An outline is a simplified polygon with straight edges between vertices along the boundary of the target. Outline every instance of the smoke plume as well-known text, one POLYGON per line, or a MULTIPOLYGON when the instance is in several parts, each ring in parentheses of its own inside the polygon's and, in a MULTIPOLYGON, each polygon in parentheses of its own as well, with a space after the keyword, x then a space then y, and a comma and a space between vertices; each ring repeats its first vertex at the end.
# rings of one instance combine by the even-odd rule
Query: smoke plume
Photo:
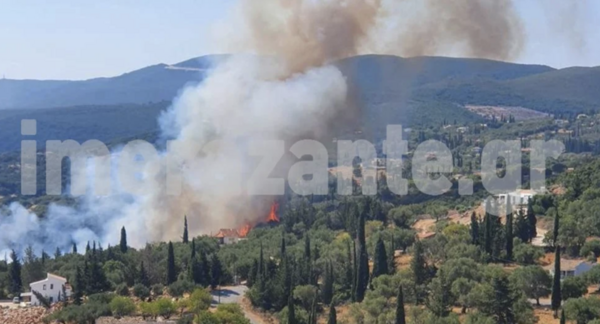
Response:
POLYGON ((380 28, 371 45, 377 52, 404 56, 439 55, 454 55, 481 58, 508 60, 513 59, 519 55, 525 42, 525 35, 522 22, 511 0, 458 0, 454 1, 418 0, 390 0, 384 4, 385 11, 380 28))
MULTIPOLYGON (((149 241, 176 240, 180 237, 184 214, 188 217, 190 230, 193 235, 213 232, 222 227, 234 227, 262 219, 267 215, 270 201, 257 203, 244 194, 245 187, 240 187, 237 175, 248 174, 252 163, 246 159, 244 143, 253 139, 289 139, 326 136, 336 116, 347 113, 349 92, 345 77, 331 62, 360 53, 383 53, 413 56, 418 55, 454 54, 488 58, 509 59, 518 54, 525 42, 520 21, 510 1, 464 0, 453 1, 371 0, 242 0, 229 19, 215 31, 218 52, 240 53, 219 59, 201 85, 184 89, 159 121, 163 137, 173 140, 168 150, 143 164, 142 174, 145 181, 138 194, 131 196, 120 191, 108 197, 87 197, 77 209, 51 206, 47 218, 41 221, 18 205, 12 205, 3 211, 0 229, 4 233, 16 233, 0 240, 0 250, 13 247, 21 248, 33 239, 35 247, 52 250, 57 246, 66 248, 73 242, 83 245, 89 240, 99 239, 104 243, 117 243, 120 226, 126 226, 130 245, 139 246, 149 241), (167 165, 174 161, 181 173, 182 190, 180 195, 168 196, 166 181, 167 165)), ((135 170, 136 163, 120 161, 118 168, 135 170)), ((262 183, 249 183, 256 187, 262 183)))

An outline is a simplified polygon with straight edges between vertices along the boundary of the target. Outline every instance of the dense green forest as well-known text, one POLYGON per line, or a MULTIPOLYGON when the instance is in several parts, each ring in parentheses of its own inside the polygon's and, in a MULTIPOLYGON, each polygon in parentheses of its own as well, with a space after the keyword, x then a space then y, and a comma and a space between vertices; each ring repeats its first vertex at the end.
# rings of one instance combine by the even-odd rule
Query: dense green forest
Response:
MULTIPOLYGON (((148 317, 173 317, 184 323, 248 324, 238 305, 220 305, 215 312, 208 312, 211 291, 242 281, 250 288, 245 295, 254 309, 264 311, 281 323, 314 324, 318 319, 336 323, 536 323, 541 301, 550 298, 557 317, 562 310, 567 319, 587 324, 600 315, 600 300, 587 294, 588 287, 600 284, 600 266, 583 275, 558 281, 546 271, 548 267, 560 266, 561 257, 595 261, 600 255, 600 222, 597 209, 600 203, 600 116, 593 111, 554 110, 555 116, 519 121, 512 116, 478 116, 448 101, 418 100, 412 98, 401 115, 383 104, 374 104, 360 132, 345 134, 349 139, 373 134, 380 155, 386 122, 407 122, 413 127, 407 132, 409 153, 403 169, 403 177, 411 179, 413 170, 410 157, 419 144, 432 139, 443 142, 451 150, 454 168, 443 174, 451 180, 451 189, 439 196, 424 195, 410 180, 408 195, 396 196, 387 187, 385 172, 377 178, 378 191, 375 197, 361 196, 359 181, 354 181, 354 195, 342 196, 335 193, 336 179, 332 174, 329 195, 302 197, 289 192, 278 199, 281 223, 259 224, 239 244, 219 245, 216 238, 187 233, 187 223, 198 220, 181 218, 182 237, 176 242, 150 242, 144 247, 132 247, 127 245, 127 228, 122 229, 120 242, 90 242, 85 251, 52 249, 48 251, 15 251, 0 263, 0 299, 16 296, 49 272, 67 277, 74 290, 73 297, 63 301, 64 307, 48 316, 47 321, 91 323, 99 316, 119 316, 138 314, 148 317), (544 172, 550 192, 538 195, 525 206, 501 205, 489 202, 478 208, 488 195, 482 186, 480 153, 485 144, 496 139, 520 141, 524 149, 521 155, 523 188, 530 188, 531 172, 544 172), (566 151, 560 158, 548 160, 545 170, 530 170, 527 147, 536 139, 555 139, 564 143, 566 151), (474 181, 474 196, 461 196, 458 192, 458 180, 466 178, 474 181), (414 225, 423 220, 432 220, 431 235, 424 237, 414 225), (457 222, 449 218, 449 210, 469 217, 469 222, 457 222), (540 229, 546 231, 542 246, 532 244, 540 229), (547 264, 548 255, 557 255, 558 264, 547 264), (493 209, 504 210, 501 217, 494 216, 493 209)), ((78 201, 68 196, 69 168, 68 158, 63 165, 63 197, 49 197, 44 194, 44 154, 38 157, 38 195, 20 196, 19 153, 7 152, 0 155, 0 203, 20 202, 43 218, 48 204, 76 205, 78 201)), ((144 132, 136 133, 140 128, 124 131, 115 138, 111 128, 78 129, 79 140, 102 135, 113 149, 130 138, 143 138, 160 146, 152 116, 138 121, 136 116, 148 110, 158 115, 168 104, 139 105, 114 125, 124 130, 123 123, 141 123, 144 132)), ((85 119, 84 125, 109 118, 115 111, 97 107, 86 107, 87 113, 61 121, 67 123, 85 119)), ((52 112, 47 110, 48 121, 39 136, 71 136, 72 130, 61 130, 58 123, 52 124, 52 112)), ((0 120, 13 123, 25 113, 39 114, 35 111, 19 112, 3 111, 0 120)), ((498 161, 497 168, 500 175, 515 171, 498 161)), ((361 161, 355 160, 353 175, 360 178, 362 173, 361 161)), ((520 76, 499 76, 492 82, 508 82, 520 76)), ((336 167, 335 150, 331 150, 330 167, 336 167)), ((378 94, 361 94, 375 103, 378 94)), ((72 111, 65 108, 65 117, 72 111)))

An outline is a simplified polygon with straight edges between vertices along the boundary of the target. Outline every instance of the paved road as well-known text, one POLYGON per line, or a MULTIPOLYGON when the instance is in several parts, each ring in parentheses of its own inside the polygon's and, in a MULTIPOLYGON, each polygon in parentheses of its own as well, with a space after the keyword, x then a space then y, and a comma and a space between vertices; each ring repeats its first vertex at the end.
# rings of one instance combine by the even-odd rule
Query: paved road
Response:
POLYGON ((244 312, 245 316, 249 319, 252 324, 264 324, 260 317, 247 310, 242 304, 242 300, 244 295, 248 289, 246 286, 241 285, 239 286, 223 287, 222 286, 220 290, 212 292, 213 300, 212 306, 215 307, 217 306, 220 299, 220 303, 235 303, 240 304, 244 312))

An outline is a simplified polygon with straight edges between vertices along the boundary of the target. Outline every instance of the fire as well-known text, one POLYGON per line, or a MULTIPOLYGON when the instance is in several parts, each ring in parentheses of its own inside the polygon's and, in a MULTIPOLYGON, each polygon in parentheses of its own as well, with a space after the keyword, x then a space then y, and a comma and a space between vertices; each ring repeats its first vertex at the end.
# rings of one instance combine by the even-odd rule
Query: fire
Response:
POLYGON ((243 227, 238 230, 238 235, 239 233, 240 238, 243 238, 247 236, 250 231, 252 227, 248 222, 247 224, 243 226, 243 227))
POLYGON ((266 220, 267 223, 272 222, 277 222, 277 224, 280 220, 278 216, 277 217, 278 204, 275 202, 272 203, 271 208, 267 219, 266 220))
MULTIPOLYGON (((277 213, 279 206, 275 201, 271 206, 270 211, 267 217, 264 222, 267 223, 279 223, 280 221, 279 216, 278 218, 277 213)), ((253 225, 252 223, 247 223, 241 227, 236 231, 239 237, 241 238, 245 238, 256 224, 253 225)))

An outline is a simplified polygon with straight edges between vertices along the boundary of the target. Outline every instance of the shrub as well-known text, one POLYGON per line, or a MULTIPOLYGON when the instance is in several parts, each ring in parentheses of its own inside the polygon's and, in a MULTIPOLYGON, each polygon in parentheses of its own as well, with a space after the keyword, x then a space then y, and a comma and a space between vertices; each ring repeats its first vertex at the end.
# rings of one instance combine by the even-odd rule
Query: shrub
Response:
POLYGON ((182 296, 184 293, 188 293, 192 291, 195 287, 194 284, 188 281, 177 281, 168 286, 168 291, 171 296, 178 297, 182 296))
POLYGON ((124 296, 129 296, 129 290, 126 284, 119 284, 116 288, 115 292, 117 295, 124 296))
POLYGON ((227 323, 246 324, 250 324, 250 320, 246 319, 242 309, 239 304, 220 304, 217 308, 216 312, 213 314, 218 318, 220 323, 227 323))
POLYGON ((159 296, 162 295, 164 290, 164 286, 161 284, 156 284, 151 287, 153 295, 159 296))
POLYGON ((194 317, 192 316, 194 315, 184 315, 175 323, 180 324, 193 324, 194 317))
POLYGON ((587 242, 586 242, 581 249, 580 253, 582 257, 587 257, 591 255, 595 256, 593 257, 597 259, 600 255, 600 240, 592 240, 587 242))
POLYGON ((96 293, 98 294, 93 294, 88 296, 88 303, 109 304, 112 300, 112 299, 116 297, 115 294, 111 293, 96 293))
POLYGON ((141 284, 136 284, 133 288, 133 295, 141 299, 145 299, 149 297, 150 295, 150 290, 145 286, 141 284))
POLYGON ((219 324, 221 323, 219 319, 216 315, 212 313, 207 311, 202 311, 204 312, 201 312, 196 316, 195 323, 200 324, 219 324))
POLYGON ((176 312, 176 306, 170 299, 166 298, 161 298, 154 302, 154 307, 156 307, 156 314, 163 317, 167 319, 171 317, 170 316, 176 312))
POLYGON ((141 314, 143 318, 149 317, 153 317, 154 319, 157 315, 157 312, 156 303, 150 302, 143 302, 139 304, 139 309, 141 314))
POLYGON ((210 293, 206 289, 202 289, 198 288, 199 289, 195 289, 189 298, 191 310, 195 313, 197 313, 204 310, 208 310, 212 302, 212 297, 210 293))
POLYGON ((561 286, 562 299, 565 301, 572 298, 577 298, 581 297, 586 294, 588 289, 588 285, 585 279, 581 277, 568 277, 562 281, 561 286))
POLYGON ((543 252, 539 249, 529 244, 522 243, 515 246, 514 251, 514 258, 516 262, 522 265, 531 265, 535 264, 537 260, 543 256, 543 252))
POLYGON ((120 317, 130 315, 134 312, 136 308, 134 302, 130 298, 121 296, 117 296, 111 301, 109 305, 111 311, 115 317, 120 317))

